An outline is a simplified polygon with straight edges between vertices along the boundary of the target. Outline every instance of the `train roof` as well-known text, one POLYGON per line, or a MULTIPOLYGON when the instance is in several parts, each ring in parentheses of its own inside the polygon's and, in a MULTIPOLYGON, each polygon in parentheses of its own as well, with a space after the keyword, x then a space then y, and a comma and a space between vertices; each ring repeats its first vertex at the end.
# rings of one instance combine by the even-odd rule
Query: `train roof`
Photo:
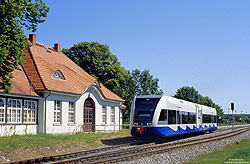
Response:
POLYGON ((139 95, 141 96, 136 96, 136 98, 160 98, 164 95, 139 95))
POLYGON ((216 109, 214 108, 199 104, 183 100, 172 97, 167 96, 163 96, 166 97, 167 101, 171 104, 171 103, 179 105, 180 107, 184 107, 190 109, 194 109, 195 106, 199 106, 202 109, 203 113, 210 114, 216 114, 216 109))
POLYGON ((212 115, 216 114, 216 109, 214 108, 203 105, 198 104, 183 100, 168 96, 164 95, 143 95, 141 96, 136 96, 136 98, 163 98, 167 100, 167 103, 169 107, 174 108, 178 107, 185 108, 191 111, 195 109, 195 106, 199 106, 202 110, 203 113, 210 114, 214 114, 212 115))

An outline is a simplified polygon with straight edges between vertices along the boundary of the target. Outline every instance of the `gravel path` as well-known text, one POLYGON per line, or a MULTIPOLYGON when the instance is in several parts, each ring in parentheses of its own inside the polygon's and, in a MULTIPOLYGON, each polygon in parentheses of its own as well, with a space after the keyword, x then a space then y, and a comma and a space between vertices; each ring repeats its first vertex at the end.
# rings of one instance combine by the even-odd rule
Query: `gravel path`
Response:
MULTIPOLYGON (((248 131, 244 133, 231 138, 225 139, 222 140, 209 143, 205 143, 201 145, 197 145, 190 147, 168 152, 162 154, 152 155, 153 156, 137 159, 121 163, 120 164, 147 164, 157 164, 155 163, 164 164, 174 164, 187 162, 194 158, 195 157, 204 153, 216 150, 229 144, 234 143, 238 140, 239 141, 250 137, 250 131, 248 131)), ((172 142, 177 142, 184 141, 192 139, 200 138, 215 135, 217 135, 226 132, 216 132, 208 134, 207 134, 188 138, 177 141, 172 142)))

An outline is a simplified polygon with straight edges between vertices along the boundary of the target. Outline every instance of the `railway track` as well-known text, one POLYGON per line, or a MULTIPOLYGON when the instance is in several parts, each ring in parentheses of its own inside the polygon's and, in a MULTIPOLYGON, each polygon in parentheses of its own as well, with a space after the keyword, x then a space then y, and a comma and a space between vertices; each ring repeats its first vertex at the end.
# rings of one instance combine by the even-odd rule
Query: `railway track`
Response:
MULTIPOLYGON (((47 157, 32 159, 23 161, 8 163, 11 164, 19 164, 42 163, 58 164, 81 163, 110 163, 129 160, 142 157, 169 151, 181 148, 200 144, 214 141, 222 139, 231 137, 245 132, 250 129, 249 127, 237 127, 234 131, 226 132, 226 133, 210 137, 205 137, 201 139, 195 139, 187 141, 182 141, 175 143, 160 143, 162 144, 150 143, 144 144, 137 146, 131 146, 131 144, 127 144, 108 147, 71 153, 47 157)), ((135 145, 140 143, 134 143, 135 145)), ((229 129, 225 129, 225 131, 227 130, 229 129)))
POLYGON ((61 164, 82 163, 86 163, 90 164, 99 163, 112 163, 130 160, 133 159, 148 156, 178 149, 191 146, 219 140, 235 136, 245 132, 249 130, 250 128, 243 128, 245 129, 240 129, 230 132, 211 137, 206 137, 201 139, 197 139, 186 141, 175 143, 171 143, 155 144, 144 146, 142 146, 130 147, 114 151, 107 152, 97 155, 93 155, 85 157, 81 157, 70 159, 68 159, 60 161, 50 162, 50 164, 61 164))
POLYGON ((92 154, 97 154, 101 152, 110 151, 117 149, 120 149, 131 146, 132 145, 138 145, 142 143, 143 142, 134 142, 134 143, 118 145, 116 146, 112 146, 100 148, 88 150, 80 151, 71 153, 67 153, 53 156, 48 156, 39 158, 31 159, 20 161, 8 163, 5 164, 25 164, 42 163, 46 163, 52 161, 56 161, 70 158, 74 158, 80 156, 86 156, 92 154))

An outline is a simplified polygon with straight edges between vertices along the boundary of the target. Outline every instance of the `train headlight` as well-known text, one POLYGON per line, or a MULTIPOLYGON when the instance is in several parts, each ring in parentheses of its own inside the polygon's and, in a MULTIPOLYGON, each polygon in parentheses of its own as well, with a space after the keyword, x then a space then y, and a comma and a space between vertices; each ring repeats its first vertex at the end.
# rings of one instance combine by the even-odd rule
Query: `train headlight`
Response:
POLYGON ((147 125, 151 125, 153 123, 147 123, 147 125))

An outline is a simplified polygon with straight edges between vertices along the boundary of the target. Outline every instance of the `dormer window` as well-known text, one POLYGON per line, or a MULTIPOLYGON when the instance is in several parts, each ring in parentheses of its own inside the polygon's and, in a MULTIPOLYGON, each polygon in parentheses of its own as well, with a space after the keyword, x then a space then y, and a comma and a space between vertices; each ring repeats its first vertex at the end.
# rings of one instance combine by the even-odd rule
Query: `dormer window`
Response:
POLYGON ((57 79, 65 80, 65 79, 61 71, 57 70, 58 71, 55 71, 53 75, 50 77, 57 79))

